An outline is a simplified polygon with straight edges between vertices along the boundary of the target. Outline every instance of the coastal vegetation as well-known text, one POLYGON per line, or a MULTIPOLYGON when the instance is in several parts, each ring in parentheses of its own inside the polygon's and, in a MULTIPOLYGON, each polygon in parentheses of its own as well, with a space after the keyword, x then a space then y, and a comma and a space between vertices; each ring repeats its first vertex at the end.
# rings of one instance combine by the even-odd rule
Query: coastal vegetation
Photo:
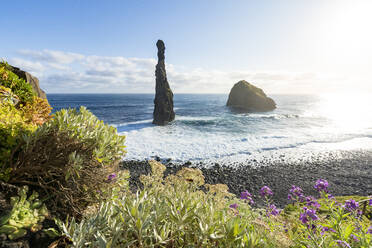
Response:
POLYGON ((163 173, 165 166, 155 161, 149 161, 152 171, 151 175, 141 177, 144 188, 134 194, 124 194, 112 200, 101 203, 96 213, 88 214, 81 222, 73 221, 58 224, 66 237, 77 247, 236 247, 370 247, 372 227, 370 227, 371 201, 366 197, 358 198, 358 202, 352 197, 343 202, 328 193, 327 182, 323 180, 316 181, 315 186, 319 192, 318 199, 304 196, 301 189, 295 186, 289 191, 289 197, 293 200, 293 204, 288 205, 284 210, 278 210, 269 198, 274 194, 268 186, 262 187, 260 194, 267 204, 260 208, 253 208, 252 196, 248 191, 242 192, 239 199, 229 193, 226 185, 204 185, 204 178, 200 170, 188 168, 181 169, 176 175, 170 175, 164 178, 163 173))
POLYGON ((318 195, 313 196, 305 195, 300 187, 294 186, 288 191, 288 200, 292 202, 283 209, 279 209, 272 200, 273 191, 264 184, 259 192, 243 191, 239 197, 231 193, 225 184, 207 184, 200 169, 183 168, 175 174, 165 175, 165 165, 155 161, 149 161, 152 173, 140 176, 141 186, 135 190, 130 189, 128 181, 130 173, 119 168, 120 159, 125 155, 125 137, 117 134, 116 129, 102 122, 85 108, 61 110, 51 115, 51 108, 47 101, 36 96, 31 87, 11 71, 7 63, 0 62, 0 198, 0 211, 0 244, 5 247, 12 242, 26 242, 37 234, 47 236, 48 244, 33 247, 221 247, 372 247, 372 197, 353 196, 347 197, 334 197, 326 180, 320 179, 313 183, 318 195), (258 193, 264 201, 265 205, 255 205, 252 193, 258 193))

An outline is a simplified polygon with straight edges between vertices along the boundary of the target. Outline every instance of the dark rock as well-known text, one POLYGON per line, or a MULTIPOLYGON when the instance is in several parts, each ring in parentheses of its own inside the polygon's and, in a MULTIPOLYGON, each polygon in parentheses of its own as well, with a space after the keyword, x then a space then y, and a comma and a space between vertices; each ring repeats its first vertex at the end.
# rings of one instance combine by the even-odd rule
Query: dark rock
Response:
POLYGON ((165 47, 163 40, 158 40, 156 44, 158 51, 158 63, 156 66, 155 77, 156 75, 156 93, 154 102, 155 106, 153 114, 153 124, 160 125, 165 125, 174 120, 175 116, 173 108, 173 94, 168 82, 167 79, 165 67, 165 55, 164 57, 165 47))
POLYGON ((40 88, 38 78, 35 77, 31 75, 31 74, 20 69, 12 66, 12 72, 16 74, 18 77, 23 79, 32 86, 38 97, 45 99, 47 99, 45 92, 40 88))
POLYGON ((272 110, 276 108, 276 104, 273 99, 267 97, 263 90, 251 84, 244 80, 241 80, 233 86, 230 92, 228 100, 226 105, 242 111, 268 111, 272 110))
POLYGON ((161 161, 160 157, 159 156, 155 156, 155 160, 159 162, 161 161))
POLYGON ((0 243, 0 247, 3 248, 30 248, 29 244, 27 240, 24 240, 20 241, 1 241, 0 243))
POLYGON ((32 235, 29 241, 30 242, 30 246, 34 248, 42 248, 47 247, 56 239, 54 238, 50 238, 45 232, 41 231, 38 232, 32 235))

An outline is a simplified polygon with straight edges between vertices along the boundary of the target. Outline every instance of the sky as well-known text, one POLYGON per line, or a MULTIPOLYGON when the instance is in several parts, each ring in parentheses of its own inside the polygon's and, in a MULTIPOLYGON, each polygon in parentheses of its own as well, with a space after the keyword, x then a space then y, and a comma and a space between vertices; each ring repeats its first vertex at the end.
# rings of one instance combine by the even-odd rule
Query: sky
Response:
POLYGON ((309 94, 343 92, 372 92, 372 0, 264 0, 260 1, 238 0, 191 0, 185 1, 145 0, 101 0, 27 1, 14 0, 2 2, 0 20, 2 24, 1 34, 0 58, 31 73, 39 78, 41 87, 48 93, 155 93, 156 40, 162 39, 166 46, 166 67, 169 83, 174 93, 227 93, 238 80, 246 80, 263 89, 268 94, 309 94))

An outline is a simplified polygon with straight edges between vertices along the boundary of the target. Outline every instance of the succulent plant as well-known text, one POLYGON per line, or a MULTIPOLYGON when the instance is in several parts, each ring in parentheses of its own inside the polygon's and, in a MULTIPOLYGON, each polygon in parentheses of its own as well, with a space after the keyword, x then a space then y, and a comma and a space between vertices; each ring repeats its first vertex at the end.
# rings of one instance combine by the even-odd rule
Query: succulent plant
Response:
POLYGON ((45 205, 42 201, 38 199, 39 194, 35 191, 27 198, 28 186, 23 186, 21 190, 18 192, 18 196, 11 197, 10 201, 12 206, 12 210, 5 214, 0 217, 0 234, 6 234, 8 238, 12 240, 20 238, 26 235, 28 230, 32 232, 36 232, 42 229, 42 225, 41 224, 48 215, 48 211, 45 205))
POLYGON ((0 86, 0 102, 8 102, 14 105, 17 105, 19 101, 19 99, 17 95, 13 94, 11 90, 10 89, 5 87, 1 85, 0 86))

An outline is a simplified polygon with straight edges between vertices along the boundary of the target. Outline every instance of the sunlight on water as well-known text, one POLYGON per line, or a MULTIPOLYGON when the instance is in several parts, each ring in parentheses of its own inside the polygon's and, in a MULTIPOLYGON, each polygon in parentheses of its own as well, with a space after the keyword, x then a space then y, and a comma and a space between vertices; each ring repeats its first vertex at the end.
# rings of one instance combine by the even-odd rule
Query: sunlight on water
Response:
POLYGON ((315 110, 320 115, 324 117, 330 121, 330 126, 328 127, 336 133, 343 132, 356 132, 361 131, 366 129, 370 129, 372 135, 372 113, 371 109, 372 105, 372 95, 364 94, 335 94, 333 95, 323 95, 315 110))

